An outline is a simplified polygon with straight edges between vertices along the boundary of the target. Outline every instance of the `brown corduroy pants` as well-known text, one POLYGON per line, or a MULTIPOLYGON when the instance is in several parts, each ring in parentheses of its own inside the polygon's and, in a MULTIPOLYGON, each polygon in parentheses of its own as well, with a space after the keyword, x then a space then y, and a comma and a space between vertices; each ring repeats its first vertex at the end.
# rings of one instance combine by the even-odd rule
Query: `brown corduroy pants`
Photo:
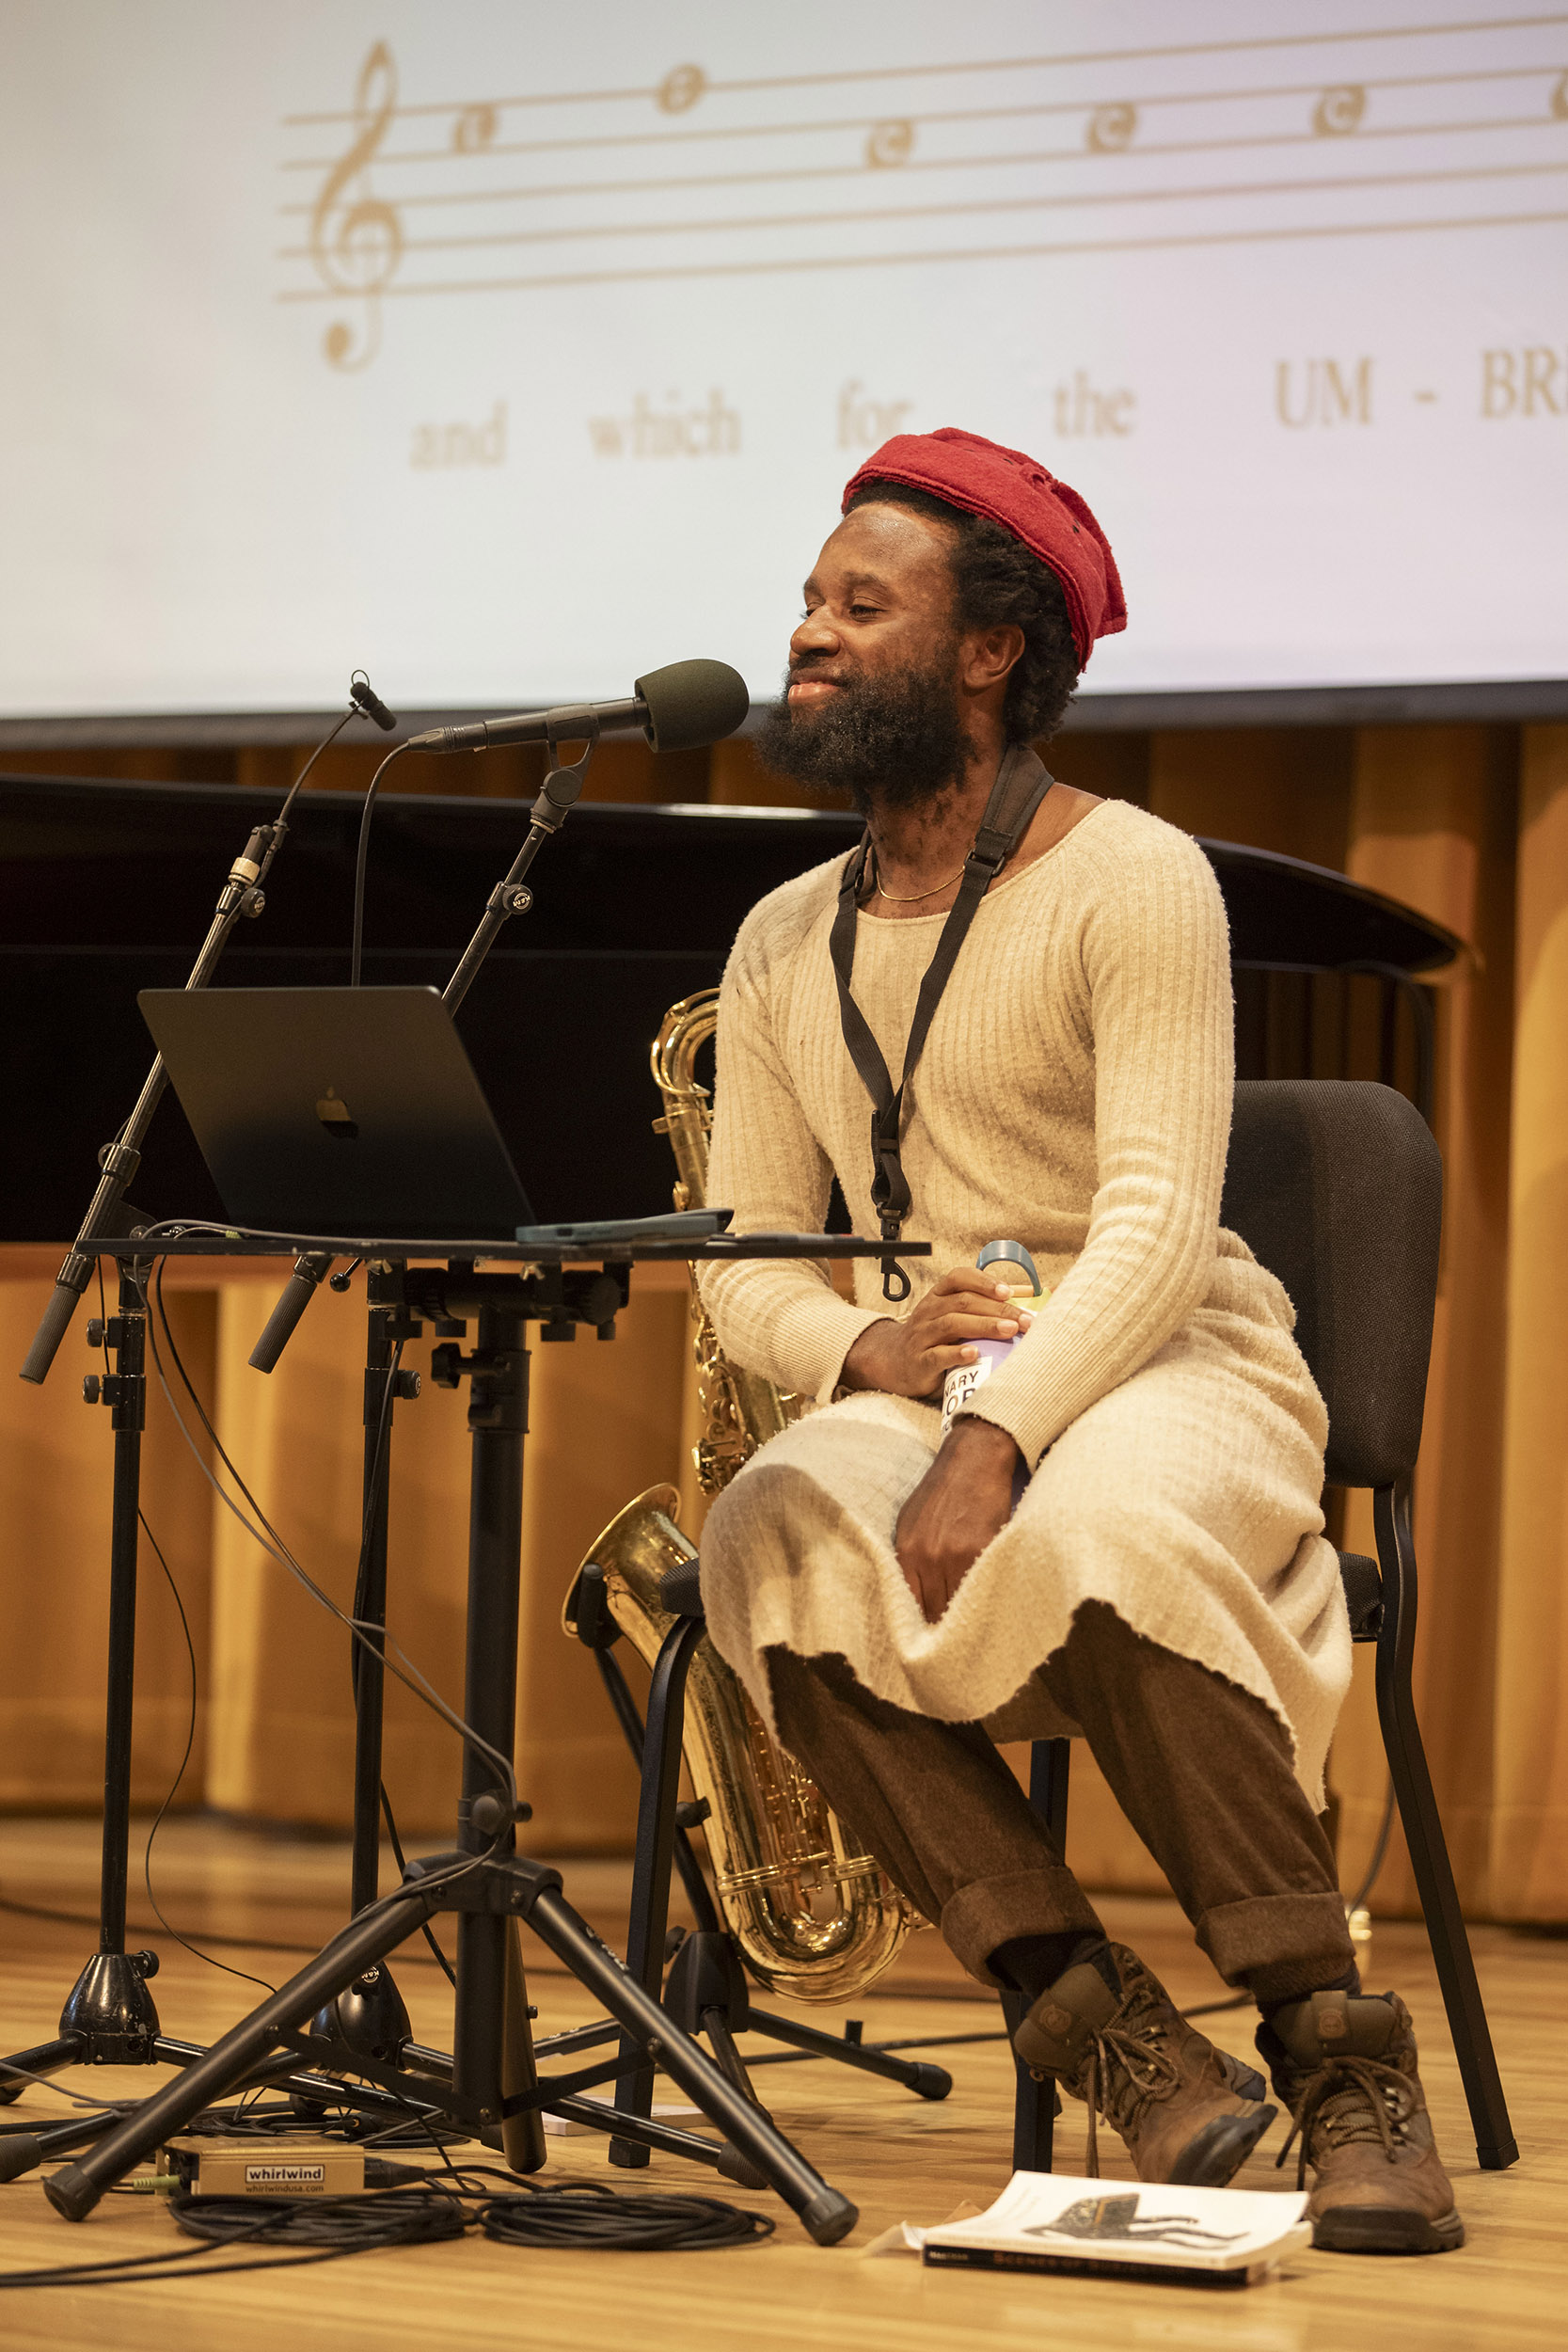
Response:
MULTIPOLYGON (((1078 1725, 1124 1813, 1162 1869, 1221 1977, 1270 2004, 1334 1983, 1354 1961, 1329 1844, 1294 1774, 1286 1733, 1263 1703, 1209 1670, 1135 1633, 1107 1603, 1091 1602, 1079 1611, 1067 1642, 1037 1671, 1056 1707, 1078 1725)), ((990 1956, 1013 1939, 1075 1930, 1104 1932, 1094 1910, 984 1728, 927 1718, 878 1699, 858 1683, 842 1656, 801 1657, 777 1646, 768 1653, 779 1734, 920 1912, 935 1923, 971 1975, 994 1986, 990 1956)))

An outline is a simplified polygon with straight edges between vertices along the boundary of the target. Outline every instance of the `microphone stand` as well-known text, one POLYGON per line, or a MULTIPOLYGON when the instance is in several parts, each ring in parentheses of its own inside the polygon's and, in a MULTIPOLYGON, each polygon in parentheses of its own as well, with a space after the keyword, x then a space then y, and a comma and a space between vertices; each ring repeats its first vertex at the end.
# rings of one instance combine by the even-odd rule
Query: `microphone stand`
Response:
MULTIPOLYGON (((530 831, 510 869, 491 892, 483 916, 442 993, 442 1002, 455 1013, 507 919, 531 908, 533 897, 522 881, 543 843, 561 828, 578 795, 600 734, 597 714, 588 707, 547 717, 550 762, 542 788, 531 807, 530 831), (563 765, 559 757, 558 716, 570 719, 569 739, 585 741, 577 761, 563 765)), ((329 1255, 309 1253, 296 1258, 290 1278, 248 1359, 249 1367, 270 1375, 333 1262, 329 1255)))
MULTIPOLYGON (((121 1203, 140 1166, 141 1148, 168 1080, 161 1053, 154 1059, 132 1112, 115 1138, 99 1152, 100 1179, 71 1250, 55 1279, 55 1289, 20 1372, 23 1378, 38 1386, 44 1382, 97 1263, 91 1245, 94 1236, 119 1237, 121 1203)), ((185 985, 187 993, 206 988, 239 919, 260 917, 265 906, 263 882, 287 832, 289 812, 311 768, 345 725, 367 711, 356 696, 295 778, 277 819, 253 829, 243 851, 235 858, 216 904, 211 926, 185 985)))
MULTIPOLYGON (((110 1407, 115 1436, 99 1945, 66 2000, 56 2038, 0 2063, 0 2106, 18 2097, 27 2075, 48 2074, 71 2064, 190 2063, 199 2048, 164 2036, 147 1982, 158 1966, 156 1951, 126 1952, 126 1937, 141 1438, 145 1422, 147 1310, 139 1263, 121 1261, 116 1314, 87 1326, 90 1343, 104 1349, 104 1372, 85 1378, 84 1399, 110 1407)), ((102 1176, 21 1372, 36 1386, 44 1381, 97 1263, 96 1239, 118 1237, 131 1216, 123 1196, 140 1163, 140 1149, 168 1078, 161 1055, 155 1058, 129 1119, 100 1156, 102 1176)), ((238 919, 262 914, 265 878, 287 832, 293 802, 317 759, 352 719, 368 714, 388 727, 396 722, 356 675, 354 698, 296 778, 277 818, 254 829, 231 866, 186 989, 206 988, 238 919)), ((0 2180, 14 2177, 39 2159, 21 2139, 0 2140, 0 2180)))
MULTIPOLYGON (((404 1284, 374 1263, 367 1270, 369 1330, 365 1367, 362 1484, 362 1575, 354 1613, 366 1636, 353 1658, 356 1726, 350 1909, 356 1917, 377 1899, 380 1855, 387 1554, 392 1429, 396 1404, 419 1394, 418 1375, 393 1372, 392 1343, 419 1335, 421 1327, 403 1304, 404 1284)), ((550 764, 531 809, 529 832, 510 868, 489 894, 483 917, 441 994, 443 1003, 455 1014, 506 921, 533 904, 524 879, 542 845, 561 828, 578 797, 600 734, 597 715, 583 709, 560 714, 562 724, 548 734, 550 764), (560 761, 559 743, 562 736, 584 746, 571 765, 560 761)), ((389 1968, 385 1965, 332 2003, 336 2029, 347 2046, 368 2053, 407 2043, 411 2026, 389 1968)), ((269 1374, 332 1263, 330 1255, 301 1255, 249 1358, 250 1367, 269 1374)))
MULTIPOLYGON (((556 736, 550 735, 550 762, 541 790, 531 807, 530 831, 506 876, 493 888, 483 918, 442 993, 442 1002, 455 1013, 506 921, 513 915, 528 912, 533 898, 522 882, 542 844, 561 828, 581 791, 583 779, 598 741, 598 719, 591 713, 585 715, 589 731, 583 750, 573 764, 559 763, 556 736)), ((574 717, 574 736, 583 721, 574 717)))

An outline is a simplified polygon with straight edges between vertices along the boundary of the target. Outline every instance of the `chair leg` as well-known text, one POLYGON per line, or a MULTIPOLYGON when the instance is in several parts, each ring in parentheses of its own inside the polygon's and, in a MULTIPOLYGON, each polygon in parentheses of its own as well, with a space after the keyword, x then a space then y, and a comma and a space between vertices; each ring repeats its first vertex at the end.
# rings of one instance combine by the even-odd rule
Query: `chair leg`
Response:
MULTIPOLYGON (((681 1619, 666 1637, 654 1668, 646 1720, 626 1960, 627 1972, 655 2000, 660 1996, 681 1762, 685 1687, 692 1658, 705 1629, 703 1619, 681 1619)), ((646 2120, 651 2114, 655 2069, 640 2063, 617 2078, 615 2106, 622 2111, 646 2120)), ((610 2160, 621 2167, 637 2168, 648 2164, 647 2148, 629 2139, 611 2139, 610 2160)), ((624 2041, 621 2054, 628 2060, 641 2056, 638 2043, 624 2041)))
POLYGON ((1411 1532, 1408 1480, 1374 1491, 1374 1518, 1385 1604, 1376 1657, 1376 1690, 1382 1733, 1476 2138, 1481 2168, 1499 2170, 1516 2162, 1518 2154, 1414 1707, 1411 1674, 1417 1611, 1417 1567, 1411 1532))
MULTIPOLYGON (((636 1702, 610 1648, 602 1645, 594 1649, 596 1666, 641 1778, 643 1754, 643 1725, 636 1702)), ((721 1924, 686 1829, 679 1825, 678 1816, 673 1836, 673 1857, 693 1913, 698 1932, 721 1932, 721 1924)))
POLYGON ((1059 1855, 1065 1855, 1070 1757, 1070 1740, 1063 1739, 1034 1742, 1031 1753, 1029 1799, 1032 1808, 1040 1816, 1059 1855))
MULTIPOLYGON (((1016 2078, 1012 2162, 1015 2169, 1049 2172, 1053 2165, 1054 2119, 1060 2106, 1053 2081, 1037 2079, 1014 2054, 1016 2078)), ((1070 1746, 1067 1740, 1034 1742, 1031 1753, 1029 1797, 1031 1806, 1043 1821, 1059 1853, 1065 1851, 1070 1746)), ((1030 2005, 1022 1994, 1006 1993, 1001 2000, 1009 2035, 1016 2031, 1030 2005)))

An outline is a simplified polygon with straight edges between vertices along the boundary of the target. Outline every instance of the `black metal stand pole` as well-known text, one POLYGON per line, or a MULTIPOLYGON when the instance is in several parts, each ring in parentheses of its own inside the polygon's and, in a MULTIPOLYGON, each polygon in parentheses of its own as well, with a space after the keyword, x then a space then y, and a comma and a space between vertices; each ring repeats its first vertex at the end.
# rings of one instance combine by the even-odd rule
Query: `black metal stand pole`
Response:
MULTIPOLYGON (((356 1720, 350 1908, 356 1917, 377 1899, 379 1884, 385 1673, 384 1663, 392 1425, 396 1403, 419 1393, 418 1375, 395 1368, 397 1343, 422 1328, 405 1315, 400 1269, 373 1261, 367 1270, 368 1318, 363 1395, 362 1545, 354 1612, 366 1638, 351 1643, 351 1671, 356 1720)), ((395 2059, 410 2046, 411 2022, 389 1968, 381 1965, 356 1981, 317 2023, 318 2030, 335 2035, 356 2055, 395 2059)))
POLYGON ((146 1314, 131 1264, 120 1271, 118 1306, 118 1372, 110 1376, 116 1390, 109 1401, 115 1431, 101 1900, 101 1950, 111 1953, 124 1948, 127 1902, 135 1627, 139 1532, 139 1479, 146 1401, 146 1314))
POLYGON ((395 1348, 388 1327, 401 1295, 390 1273, 374 1266, 367 1272, 368 1327, 364 1385, 364 1446, 362 1487, 363 1566, 356 1597, 356 1614, 367 1630, 367 1642, 352 1644, 351 1658, 356 1714, 356 1739, 350 1909, 356 1916, 378 1898, 385 1677, 384 1657, 392 1423, 397 1395, 388 1393, 395 1348))
MULTIPOLYGON (((150 2062, 160 2021, 146 1980, 157 1969, 156 1954, 125 1950, 131 1794, 134 1682, 138 1558, 140 1454, 146 1406, 146 1311, 133 1263, 121 1262, 117 1313, 98 1335, 106 1343, 115 1369, 84 1381, 85 1400, 108 1406, 115 1429, 99 1950, 81 1972, 64 2006, 57 2041, 17 2055, 11 2061, 32 2074, 48 2074, 69 2065, 150 2062)), ((0 2104, 13 2100, 24 2085, 0 2081, 0 2104)))
MULTIPOLYGON (((510 1758, 514 1743, 521 1546, 523 1442, 527 1428, 528 1360, 521 1311, 499 1305, 481 1307, 476 1351, 466 1364, 470 1375, 471 1469, 465 1718, 485 1741, 510 1758)), ((477 2101, 483 2120, 499 2122, 504 2099, 503 2053, 510 1923, 504 1916, 466 1913, 459 1918, 452 2087, 459 2096, 477 2101)), ((465 1750, 458 1841, 461 1851, 482 1854, 495 1840, 473 1823, 473 1804, 483 1794, 501 1795, 494 1770, 471 1745, 465 1750)))

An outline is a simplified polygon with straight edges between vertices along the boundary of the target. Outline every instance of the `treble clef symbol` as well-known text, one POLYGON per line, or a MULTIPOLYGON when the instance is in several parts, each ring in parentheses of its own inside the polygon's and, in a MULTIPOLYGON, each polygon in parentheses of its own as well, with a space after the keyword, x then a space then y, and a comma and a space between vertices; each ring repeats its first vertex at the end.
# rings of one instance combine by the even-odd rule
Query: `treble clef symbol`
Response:
POLYGON ((311 214, 310 248, 319 274, 333 291, 364 298, 365 328, 357 349, 353 326, 341 319, 329 325, 323 341, 324 355, 332 366, 354 371, 365 367, 374 356, 380 342, 380 294, 396 271, 403 250, 403 232, 396 208, 370 194, 367 170, 395 112, 397 90, 396 69, 386 42, 375 43, 360 70, 356 96, 356 138, 326 178, 311 214), (356 179, 360 189, 351 200, 346 191, 356 179))

